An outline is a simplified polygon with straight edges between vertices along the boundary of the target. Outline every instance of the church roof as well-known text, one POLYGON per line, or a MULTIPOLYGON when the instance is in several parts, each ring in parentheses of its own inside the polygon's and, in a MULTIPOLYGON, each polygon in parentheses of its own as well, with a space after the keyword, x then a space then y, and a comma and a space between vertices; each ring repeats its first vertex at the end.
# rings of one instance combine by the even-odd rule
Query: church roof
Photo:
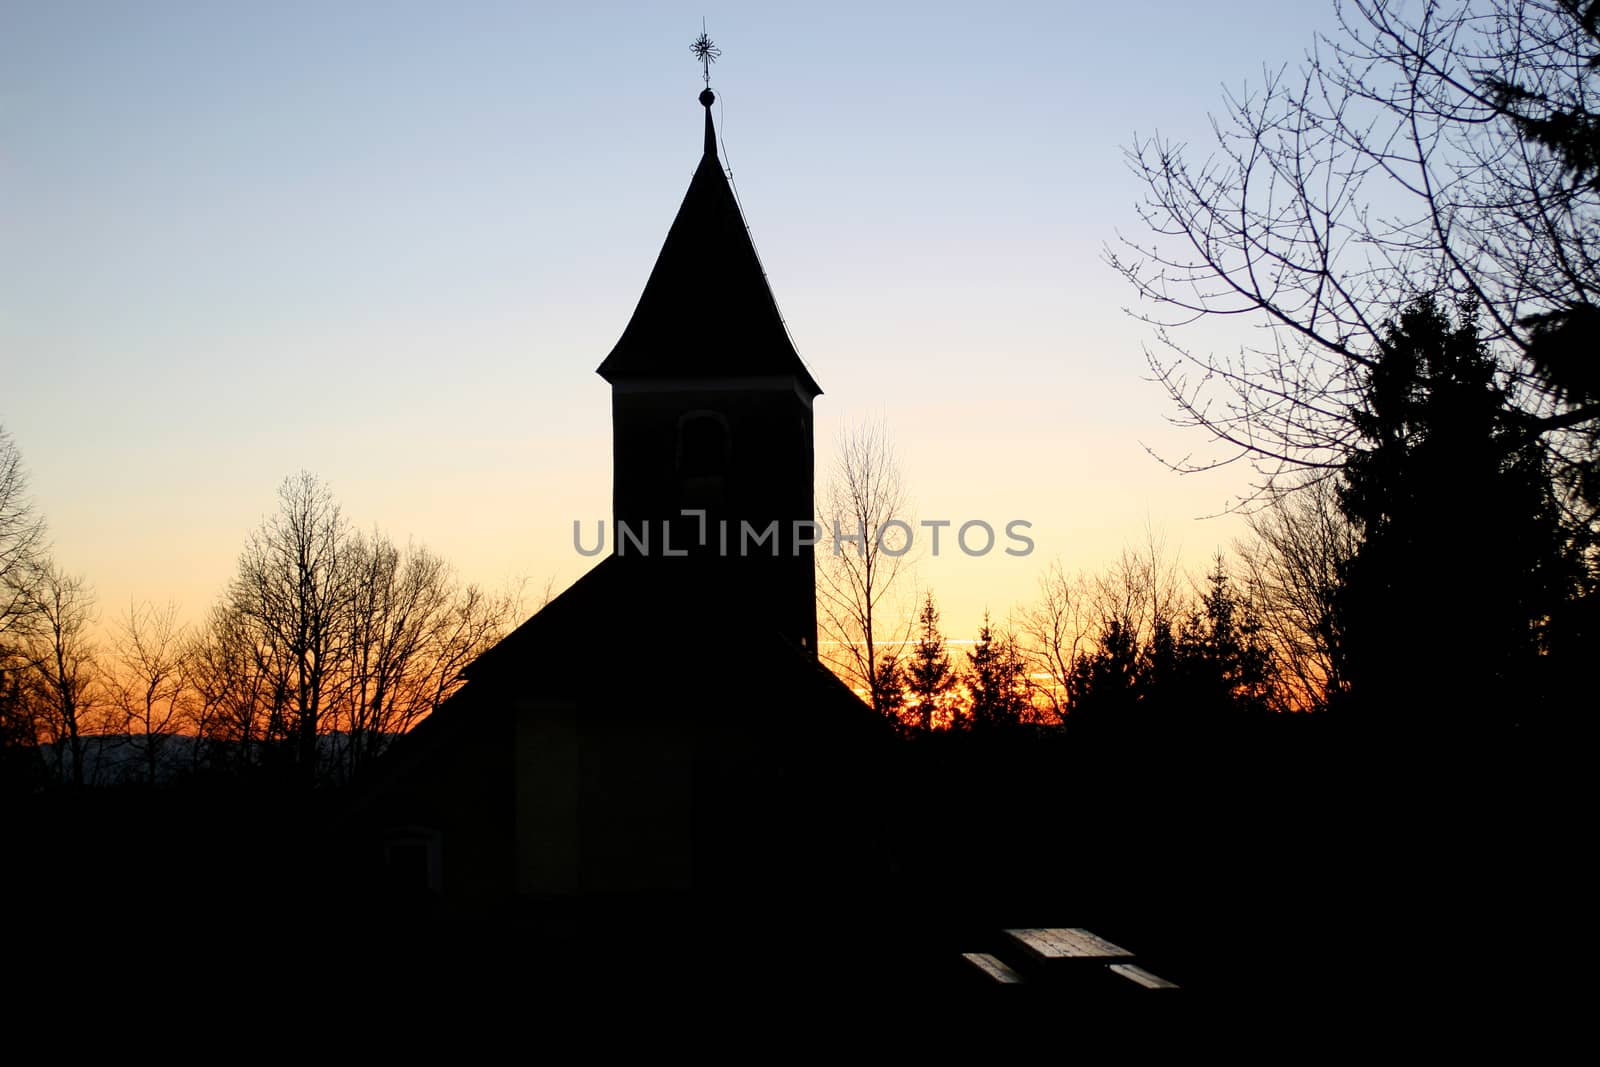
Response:
POLYGON ((610 383, 628 379, 689 379, 791 376, 812 396, 822 392, 793 346, 759 260, 744 219, 717 154, 710 104, 714 98, 708 91, 700 98, 706 109, 704 153, 633 314, 619 341, 597 370, 610 383))
POLYGON ((839 710, 850 716, 865 712, 875 726, 881 723, 849 688, 827 669, 773 630, 753 623, 758 607, 739 577, 691 559, 610 555, 462 671, 469 683, 489 688, 506 679, 533 685, 546 696, 600 695, 601 699, 616 700, 614 680, 619 661, 626 664, 630 676, 651 681, 659 689, 667 679, 678 678, 680 687, 666 686, 668 692, 691 693, 703 701, 721 690, 741 706, 760 704, 839 710), (619 645, 618 634, 624 630, 633 636, 619 645))

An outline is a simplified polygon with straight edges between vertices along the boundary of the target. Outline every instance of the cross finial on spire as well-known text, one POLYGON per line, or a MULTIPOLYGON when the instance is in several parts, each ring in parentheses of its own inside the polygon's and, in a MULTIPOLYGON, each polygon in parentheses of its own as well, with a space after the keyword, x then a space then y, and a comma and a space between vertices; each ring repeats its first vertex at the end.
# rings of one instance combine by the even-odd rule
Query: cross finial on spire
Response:
POLYGON ((709 67, 721 55, 721 51, 711 40, 706 33, 703 19, 702 32, 692 44, 692 51, 696 58, 702 63, 703 71, 703 79, 707 88, 709 88, 709 67))

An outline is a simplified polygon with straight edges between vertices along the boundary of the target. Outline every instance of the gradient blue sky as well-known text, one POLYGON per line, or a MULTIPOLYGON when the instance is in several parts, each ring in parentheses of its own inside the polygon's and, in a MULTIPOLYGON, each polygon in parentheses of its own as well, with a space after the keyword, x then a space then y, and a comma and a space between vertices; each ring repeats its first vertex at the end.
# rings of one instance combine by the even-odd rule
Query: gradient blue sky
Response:
POLYGON ((1049 560, 1093 571, 1153 527, 1194 566, 1241 531, 1237 517, 1206 520, 1241 491, 1247 471, 1180 479, 1144 453, 1204 448, 1200 436, 1166 427, 1164 395, 1143 379, 1145 329, 1122 312, 1132 295, 1100 257, 1118 229, 1139 233, 1121 147, 1152 131, 1204 143, 1223 90, 1300 55, 1333 15, 1325 2, 711 5, 28 3, 0 0, 0 420, 21 449, 61 562, 93 583, 108 617, 134 599, 176 600, 196 619, 224 586, 246 533, 270 510, 281 478, 306 467, 329 483, 354 521, 435 547, 470 580, 568 584, 590 565, 571 549, 571 522, 609 514, 609 392, 593 371, 625 325, 700 154, 699 71, 688 49, 702 18, 725 54, 712 72, 727 160, 795 342, 826 391, 817 404, 820 476, 838 428, 864 417, 884 418, 897 442, 918 517, 1034 522, 1035 556, 924 559, 917 573, 939 596, 952 637, 1031 598, 1049 560))

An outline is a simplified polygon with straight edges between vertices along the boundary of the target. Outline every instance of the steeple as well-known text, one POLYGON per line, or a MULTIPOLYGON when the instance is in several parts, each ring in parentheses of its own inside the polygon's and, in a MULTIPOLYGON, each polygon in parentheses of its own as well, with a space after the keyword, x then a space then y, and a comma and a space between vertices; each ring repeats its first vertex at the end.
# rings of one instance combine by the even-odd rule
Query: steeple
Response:
POLYGON ((698 98, 705 109, 703 154, 629 323, 597 372, 612 385, 624 380, 686 380, 790 377, 808 399, 822 393, 792 344, 759 260, 743 216, 718 157, 711 107, 716 95, 708 88, 698 98))
MULTIPOLYGON (((747 607, 741 625, 772 628, 808 656, 815 657, 816 633, 813 538, 806 536, 814 515, 813 399, 821 392, 789 338, 718 153, 709 84, 699 99, 706 112, 703 155, 630 321, 598 371, 612 389, 614 553, 655 554, 662 566, 692 567, 705 588, 723 588, 747 607)), ((703 34, 695 49, 708 71, 715 49, 703 34)))

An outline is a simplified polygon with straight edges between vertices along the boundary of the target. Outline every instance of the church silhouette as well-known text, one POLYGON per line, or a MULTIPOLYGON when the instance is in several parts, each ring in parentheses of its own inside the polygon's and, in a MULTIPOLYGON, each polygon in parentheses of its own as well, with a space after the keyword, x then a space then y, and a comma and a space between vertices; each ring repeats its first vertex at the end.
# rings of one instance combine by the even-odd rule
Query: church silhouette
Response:
POLYGON ((817 659, 814 558, 807 524, 814 518, 813 401, 822 392, 788 336, 720 158, 706 89, 703 155, 627 327, 597 371, 613 389, 614 533, 611 555, 466 669, 466 685, 398 745, 350 814, 363 851, 399 906, 431 914, 583 936, 649 915, 651 931, 736 929, 736 916, 786 900, 817 916, 873 893, 889 870, 876 793, 892 731, 817 659))

